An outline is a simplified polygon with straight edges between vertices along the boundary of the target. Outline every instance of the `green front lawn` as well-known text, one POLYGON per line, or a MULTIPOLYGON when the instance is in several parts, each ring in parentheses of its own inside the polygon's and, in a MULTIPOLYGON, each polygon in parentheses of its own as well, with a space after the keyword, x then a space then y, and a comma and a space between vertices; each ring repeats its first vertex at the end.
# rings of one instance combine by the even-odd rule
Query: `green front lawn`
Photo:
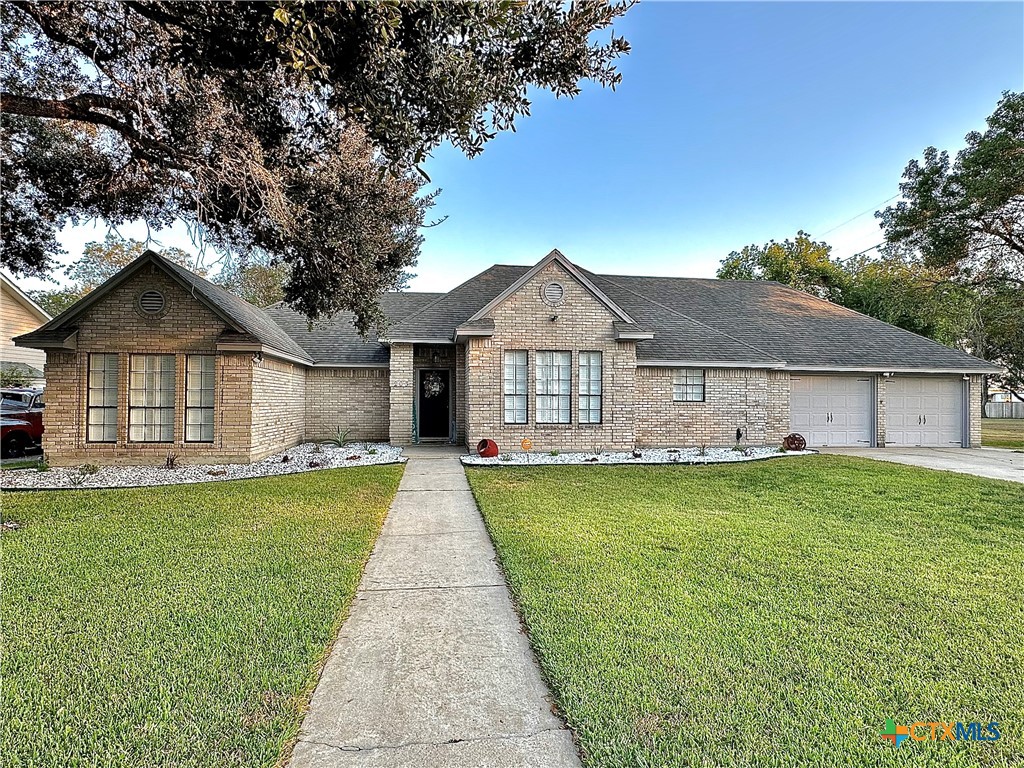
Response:
POLYGON ((317 668, 343 619, 402 472, 399 466, 345 469, 254 480, 147 489, 3 494, 3 516, 23 527, 1 534, 3 580, 0 604, 2 631, 0 754, 4 766, 272 766, 298 730, 301 713, 316 680, 317 668))
POLYGON ((588 767, 757 766, 1022 765, 1024 757, 1024 486, 847 457, 819 456, 728 466, 694 467, 555 467, 471 469, 469 476, 543 670, 567 719, 578 735, 588 767), (906 742, 897 751, 878 736, 887 717, 903 725, 918 721, 998 721, 1004 737, 992 743, 906 742))
POLYGON ((982 433, 982 446, 1018 449, 1024 449, 1024 419, 996 419, 986 418, 981 421, 982 433))

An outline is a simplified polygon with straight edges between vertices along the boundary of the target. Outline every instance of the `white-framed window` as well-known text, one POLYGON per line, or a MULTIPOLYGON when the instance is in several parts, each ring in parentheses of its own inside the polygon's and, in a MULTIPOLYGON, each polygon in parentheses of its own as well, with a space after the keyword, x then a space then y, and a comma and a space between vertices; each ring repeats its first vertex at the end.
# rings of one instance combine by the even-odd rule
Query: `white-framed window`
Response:
POLYGON ((110 353, 89 354, 88 363, 87 423, 87 442, 96 443, 113 443, 117 440, 118 355, 110 353))
POLYGON ((527 406, 528 400, 527 384, 528 368, 528 353, 524 350, 510 350, 504 352, 504 424, 526 424, 528 420, 527 406))
POLYGON ((214 403, 215 357, 211 355, 187 355, 186 365, 185 442, 212 442, 214 430, 214 403))
POLYGON ((704 382, 704 370, 698 369, 681 368, 673 370, 673 400, 677 402, 703 402, 705 389, 704 382))
POLYGON ((571 423, 571 353, 567 351, 537 351, 536 356, 537 381, 536 415, 536 423, 571 423))
POLYGON ((139 355, 131 355, 129 386, 129 442, 173 442, 174 435, 175 387, 175 355, 139 355))
POLYGON ((579 380, 578 421, 582 424, 586 423, 599 424, 602 420, 602 353, 595 351, 579 352, 579 380))

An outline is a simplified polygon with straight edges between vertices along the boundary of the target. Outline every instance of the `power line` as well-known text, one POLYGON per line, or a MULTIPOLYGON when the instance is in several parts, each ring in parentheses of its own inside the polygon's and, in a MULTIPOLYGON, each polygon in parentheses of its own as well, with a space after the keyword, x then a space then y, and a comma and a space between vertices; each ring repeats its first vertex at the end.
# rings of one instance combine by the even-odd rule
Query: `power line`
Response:
POLYGON ((899 197, 901 193, 899 193, 885 200, 858 214, 836 226, 816 236, 823 237, 843 227, 861 217, 869 213, 873 213, 874 212, 883 205, 899 197))

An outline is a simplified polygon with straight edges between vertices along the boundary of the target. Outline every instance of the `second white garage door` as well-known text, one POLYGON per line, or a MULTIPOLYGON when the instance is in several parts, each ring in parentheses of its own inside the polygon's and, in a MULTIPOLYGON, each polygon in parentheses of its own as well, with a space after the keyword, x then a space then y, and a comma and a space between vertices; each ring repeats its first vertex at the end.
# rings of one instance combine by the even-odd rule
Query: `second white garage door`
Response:
POLYGON ((963 383, 958 377, 910 377, 897 375, 885 381, 886 421, 885 445, 890 446, 909 446, 954 447, 962 445, 963 431, 963 383))
POLYGON ((816 376, 794 375, 791 379, 791 430, 804 436, 809 446, 871 446, 872 420, 872 393, 871 378, 863 376, 816 376))

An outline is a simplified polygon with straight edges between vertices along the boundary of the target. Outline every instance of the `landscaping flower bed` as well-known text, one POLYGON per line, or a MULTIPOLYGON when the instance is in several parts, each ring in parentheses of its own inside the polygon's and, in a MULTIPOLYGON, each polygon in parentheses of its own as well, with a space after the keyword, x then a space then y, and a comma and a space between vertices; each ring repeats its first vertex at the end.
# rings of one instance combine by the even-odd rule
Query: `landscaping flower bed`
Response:
POLYGON ((809 450, 784 452, 775 447, 748 447, 739 449, 731 448, 693 448, 639 449, 633 451, 603 452, 509 452, 486 458, 471 453, 461 458, 464 465, 477 466, 526 465, 571 465, 590 464, 609 465, 679 464, 698 465, 720 463, 729 463, 813 454, 817 451, 809 450))
POLYGON ((184 463, 180 458, 173 469, 158 465, 122 465, 100 466, 86 464, 45 469, 0 469, 0 486, 4 489, 26 489, 39 490, 85 488, 110 488, 169 485, 223 481, 282 475, 326 469, 398 463, 405 461, 401 449, 387 444, 355 442, 343 447, 327 444, 305 443, 250 464, 220 464, 184 463))

